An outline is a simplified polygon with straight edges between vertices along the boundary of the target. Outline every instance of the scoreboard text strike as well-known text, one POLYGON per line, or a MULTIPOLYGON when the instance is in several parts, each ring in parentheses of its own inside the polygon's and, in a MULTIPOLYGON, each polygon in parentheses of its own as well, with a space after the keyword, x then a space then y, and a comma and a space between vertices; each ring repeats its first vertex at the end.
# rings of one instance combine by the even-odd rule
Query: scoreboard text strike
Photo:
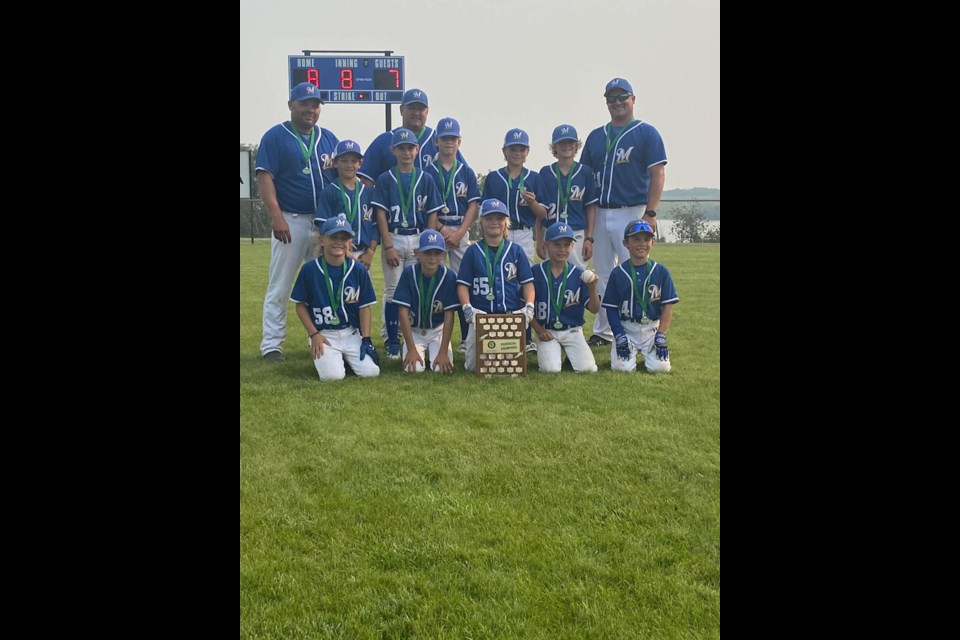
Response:
POLYGON ((321 100, 327 103, 393 104, 401 102, 405 84, 404 57, 390 57, 314 56, 290 55, 289 59, 290 73, 290 89, 303 82, 314 84, 319 90, 321 100))

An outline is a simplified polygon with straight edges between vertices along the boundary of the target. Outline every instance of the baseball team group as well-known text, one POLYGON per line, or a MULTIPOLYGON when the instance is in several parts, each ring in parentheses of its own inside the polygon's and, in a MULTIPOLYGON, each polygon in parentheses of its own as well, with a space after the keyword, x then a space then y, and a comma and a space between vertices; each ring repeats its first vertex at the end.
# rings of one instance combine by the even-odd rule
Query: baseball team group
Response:
POLYGON ((461 154, 461 125, 453 118, 441 118, 435 130, 428 126, 429 96, 419 88, 405 91, 400 108, 402 127, 381 134, 365 149, 318 126, 322 102, 316 86, 305 82, 293 88, 288 103, 290 119, 271 128, 262 137, 256 162, 256 176, 261 198, 271 217, 272 232, 269 280, 264 302, 261 354, 269 362, 282 361, 289 299, 309 338, 314 365, 321 380, 343 379, 348 367, 359 377, 372 377, 380 374, 380 355, 373 343, 371 309, 377 300, 369 270, 379 247, 383 274, 383 342, 386 358, 402 359, 404 372, 454 371, 451 340, 458 315, 465 369, 477 370, 475 317, 479 314, 521 313, 527 329, 527 351, 535 351, 541 372, 560 372, 564 353, 574 372, 598 371, 591 347, 609 346, 613 371, 636 372, 639 354, 649 373, 670 372, 667 336, 678 295, 668 269, 651 258, 667 159, 662 137, 654 127, 633 117, 636 97, 629 81, 614 77, 603 90, 611 120, 581 141, 574 126, 562 123, 553 130, 551 148, 556 161, 537 172, 524 167, 530 148, 529 134, 520 128, 507 131, 502 148, 506 166, 486 176, 481 194, 476 174, 461 154), (597 315, 589 341, 584 334, 584 309, 597 315), (468 231, 479 216, 480 240, 471 244, 468 231))

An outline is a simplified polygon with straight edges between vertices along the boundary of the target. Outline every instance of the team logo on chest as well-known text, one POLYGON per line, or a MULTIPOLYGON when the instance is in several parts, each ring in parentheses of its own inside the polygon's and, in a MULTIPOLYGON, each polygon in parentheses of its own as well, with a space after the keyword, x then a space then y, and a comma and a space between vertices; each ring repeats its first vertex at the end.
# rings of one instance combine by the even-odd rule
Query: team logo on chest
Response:
POLYGON ((573 186, 571 189, 571 192, 569 200, 572 201, 582 201, 585 190, 585 188, 577 186, 573 186))
POLYGON ((517 267, 516 263, 509 262, 504 264, 504 268, 506 273, 506 280, 513 280, 517 278, 517 267))
POLYGON ((359 301, 359 290, 351 286, 345 286, 343 292, 344 296, 344 300, 346 304, 357 304, 359 301))
POLYGON ((319 156, 320 161, 322 162, 322 166, 324 170, 330 169, 334 168, 330 154, 324 153, 319 156))
POLYGON ((459 198, 466 198, 467 194, 467 185, 463 182, 456 182, 454 188, 455 192, 455 196, 459 198))
POLYGON ((661 300, 661 290, 659 286, 655 284, 650 284, 648 287, 648 291, 650 295, 650 302, 661 300))
POLYGON ((363 216, 364 221, 372 221, 373 208, 367 204, 363 204, 362 206, 363 216))
POLYGON ((626 149, 620 148, 616 150, 615 159, 616 157, 616 164, 630 163, 630 156, 634 148, 632 146, 626 149))
POLYGON ((417 203, 417 211, 424 211, 427 200, 427 197, 424 195, 417 195, 416 199, 417 203))

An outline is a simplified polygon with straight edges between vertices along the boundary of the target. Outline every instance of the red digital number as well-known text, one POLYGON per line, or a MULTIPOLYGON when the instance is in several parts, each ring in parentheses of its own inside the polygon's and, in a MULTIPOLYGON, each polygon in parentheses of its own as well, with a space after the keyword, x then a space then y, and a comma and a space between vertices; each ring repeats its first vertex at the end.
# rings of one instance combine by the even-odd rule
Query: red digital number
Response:
POLYGON ((399 88, 400 86, 399 77, 400 75, 399 70, 395 68, 392 68, 388 71, 395 76, 395 88, 399 88))
POLYGON ((340 75, 341 89, 345 90, 349 90, 353 88, 353 74, 352 69, 342 69, 340 75))
POLYGON ((307 68, 307 81, 315 86, 319 87, 319 70, 315 68, 307 68))

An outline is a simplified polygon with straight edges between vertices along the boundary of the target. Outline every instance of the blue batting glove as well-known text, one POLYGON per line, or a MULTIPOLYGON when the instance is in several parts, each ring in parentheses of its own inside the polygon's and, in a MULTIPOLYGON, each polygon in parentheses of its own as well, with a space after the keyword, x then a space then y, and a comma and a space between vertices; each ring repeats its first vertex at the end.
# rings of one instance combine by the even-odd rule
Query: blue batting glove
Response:
POLYGON ((363 337, 361 342, 360 355, 361 362, 366 356, 369 356, 377 366, 380 366, 380 358, 374 346, 370 337, 363 337))
POLYGON ((616 351, 619 358, 623 360, 630 360, 631 355, 628 338, 625 333, 620 335, 616 336, 616 351))
POLYGON ((657 358, 660 360, 669 360, 669 353, 666 335, 661 332, 657 332, 655 336, 654 344, 656 351, 657 358))

